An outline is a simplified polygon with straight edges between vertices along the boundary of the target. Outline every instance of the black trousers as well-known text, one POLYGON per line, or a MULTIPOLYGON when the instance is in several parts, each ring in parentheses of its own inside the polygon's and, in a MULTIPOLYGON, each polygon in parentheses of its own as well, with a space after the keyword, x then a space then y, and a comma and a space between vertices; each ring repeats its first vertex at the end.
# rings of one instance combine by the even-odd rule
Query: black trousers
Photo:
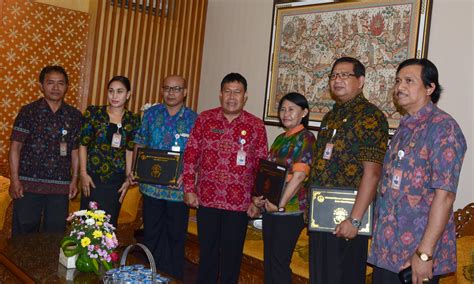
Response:
MULTIPOLYGON (((372 283, 377 284, 400 284, 401 282, 398 277, 398 273, 393 272, 385 269, 374 266, 374 268, 372 276, 372 283)), ((430 281, 425 283, 434 284, 438 284, 439 282, 440 276, 438 275, 439 276, 434 276, 430 281)))
POLYGON ((144 243, 152 253, 158 270, 168 274, 179 280, 183 279, 184 261, 185 255, 185 244, 187 233, 189 210, 187 206, 182 202, 178 202, 156 199, 143 195, 144 243))
POLYGON ((200 247, 198 275, 197 283, 202 284, 208 284, 217 283, 218 276, 220 271, 220 283, 227 284, 238 283, 241 262, 248 221, 248 217, 245 212, 225 210, 200 206, 197 212, 198 238, 200 247))
POLYGON ((49 232, 47 233, 65 232, 66 226, 66 219, 68 215, 69 200, 68 195, 62 194, 40 194, 25 192, 23 198, 13 199, 12 236, 37 232, 49 232))
POLYGON ((286 283, 291 284, 291 280, 292 272, 290 268, 291 258, 299 236, 304 226, 304 219, 303 214, 296 215, 263 214, 263 230, 264 252, 264 278, 266 284, 282 284, 286 283))
POLYGON ((358 236, 351 240, 347 241, 343 238, 339 238, 331 233, 310 232, 310 253, 309 257, 310 263, 310 283, 315 284, 327 283, 336 284, 365 284, 366 263, 368 250, 368 237, 364 236, 358 236))
POLYGON ((110 184, 101 184, 94 180, 96 188, 91 187, 90 191, 90 195, 87 197, 81 194, 80 209, 89 209, 89 202, 93 201, 97 202, 100 210, 105 210, 106 214, 110 214, 111 218, 111 222, 117 229, 117 222, 121 207, 121 203, 119 201, 120 195, 118 191, 122 185, 123 182, 114 183, 110 184))

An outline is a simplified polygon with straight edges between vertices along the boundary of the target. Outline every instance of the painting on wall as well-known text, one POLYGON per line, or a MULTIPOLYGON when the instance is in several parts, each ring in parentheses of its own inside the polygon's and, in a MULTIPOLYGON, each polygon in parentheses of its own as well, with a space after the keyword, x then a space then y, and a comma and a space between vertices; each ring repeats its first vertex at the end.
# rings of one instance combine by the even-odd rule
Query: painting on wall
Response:
POLYGON ((278 124, 278 101, 287 92, 299 92, 305 95, 311 105, 310 126, 317 129, 324 115, 331 109, 334 102, 331 98, 328 86, 328 77, 333 63, 338 57, 349 56, 359 59, 366 67, 366 81, 363 93, 367 99, 376 105, 385 113, 392 131, 397 127, 401 116, 394 106, 392 96, 396 68, 404 59, 426 57, 431 5, 431 0, 381 0, 375 1, 297 5, 290 4, 275 4, 273 20, 271 51, 269 62, 265 103, 264 120, 266 124, 278 124))

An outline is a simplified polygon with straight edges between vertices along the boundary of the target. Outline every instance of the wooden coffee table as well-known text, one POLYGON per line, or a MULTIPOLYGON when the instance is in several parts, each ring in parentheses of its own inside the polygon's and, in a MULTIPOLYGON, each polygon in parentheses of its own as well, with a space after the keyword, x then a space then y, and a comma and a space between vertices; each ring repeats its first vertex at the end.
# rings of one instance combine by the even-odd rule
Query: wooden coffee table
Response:
MULTIPOLYGON (((81 272, 75 269, 67 269, 59 263, 59 246, 64 234, 54 234, 36 233, 25 235, 12 237, 8 242, 4 250, 0 252, 0 263, 2 264, 23 283, 72 283, 69 281, 74 281, 74 283, 101 283, 101 277, 93 273, 87 273, 81 272)), ((127 258, 127 262, 136 264, 138 263, 148 265, 145 261, 130 254, 127 258)), ((175 280, 170 283, 180 283, 175 280)))

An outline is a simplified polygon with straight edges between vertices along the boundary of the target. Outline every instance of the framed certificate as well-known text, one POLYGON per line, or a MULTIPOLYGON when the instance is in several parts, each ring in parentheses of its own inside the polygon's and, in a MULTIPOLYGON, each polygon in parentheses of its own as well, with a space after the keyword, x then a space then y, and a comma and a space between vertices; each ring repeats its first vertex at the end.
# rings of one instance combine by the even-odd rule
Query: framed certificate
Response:
POLYGON ((135 180, 140 183, 144 183, 166 185, 176 185, 181 171, 182 157, 182 153, 173 151, 151 149, 147 148, 138 148, 135 162, 134 173, 135 180))
POLYGON ((271 202, 277 206, 278 206, 282 193, 286 180, 287 171, 286 167, 260 158, 260 161, 255 183, 253 195, 256 196, 263 196, 271 202))
MULTIPOLYGON (((337 225, 349 217, 357 195, 357 188, 332 188, 312 186, 310 188, 309 229, 310 231, 333 232, 336 226, 337 225)), ((364 216, 361 221, 361 225, 358 234, 370 236, 372 233, 373 207, 373 201, 369 206, 364 216)))

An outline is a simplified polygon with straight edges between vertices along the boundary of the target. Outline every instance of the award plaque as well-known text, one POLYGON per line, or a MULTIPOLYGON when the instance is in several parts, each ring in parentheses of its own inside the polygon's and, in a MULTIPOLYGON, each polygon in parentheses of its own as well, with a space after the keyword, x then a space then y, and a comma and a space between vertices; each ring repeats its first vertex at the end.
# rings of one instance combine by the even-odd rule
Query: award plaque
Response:
MULTIPOLYGON (((350 214, 357 195, 357 189, 353 188, 332 188, 311 186, 310 190, 309 227, 309 231, 333 232, 338 224, 350 217, 350 214)), ((364 216, 361 221, 361 225, 358 234, 370 236, 372 232, 373 206, 373 201, 369 206, 364 216)))
POLYGON ((167 185, 176 185, 181 171, 181 163, 182 153, 173 151, 160 150, 145 148, 138 148, 135 162, 134 175, 134 179, 140 183, 167 185))
POLYGON ((253 194, 255 196, 263 196, 275 205, 278 206, 285 183, 286 179, 287 172, 287 168, 278 164, 262 159, 260 159, 259 167, 257 173, 253 194))

